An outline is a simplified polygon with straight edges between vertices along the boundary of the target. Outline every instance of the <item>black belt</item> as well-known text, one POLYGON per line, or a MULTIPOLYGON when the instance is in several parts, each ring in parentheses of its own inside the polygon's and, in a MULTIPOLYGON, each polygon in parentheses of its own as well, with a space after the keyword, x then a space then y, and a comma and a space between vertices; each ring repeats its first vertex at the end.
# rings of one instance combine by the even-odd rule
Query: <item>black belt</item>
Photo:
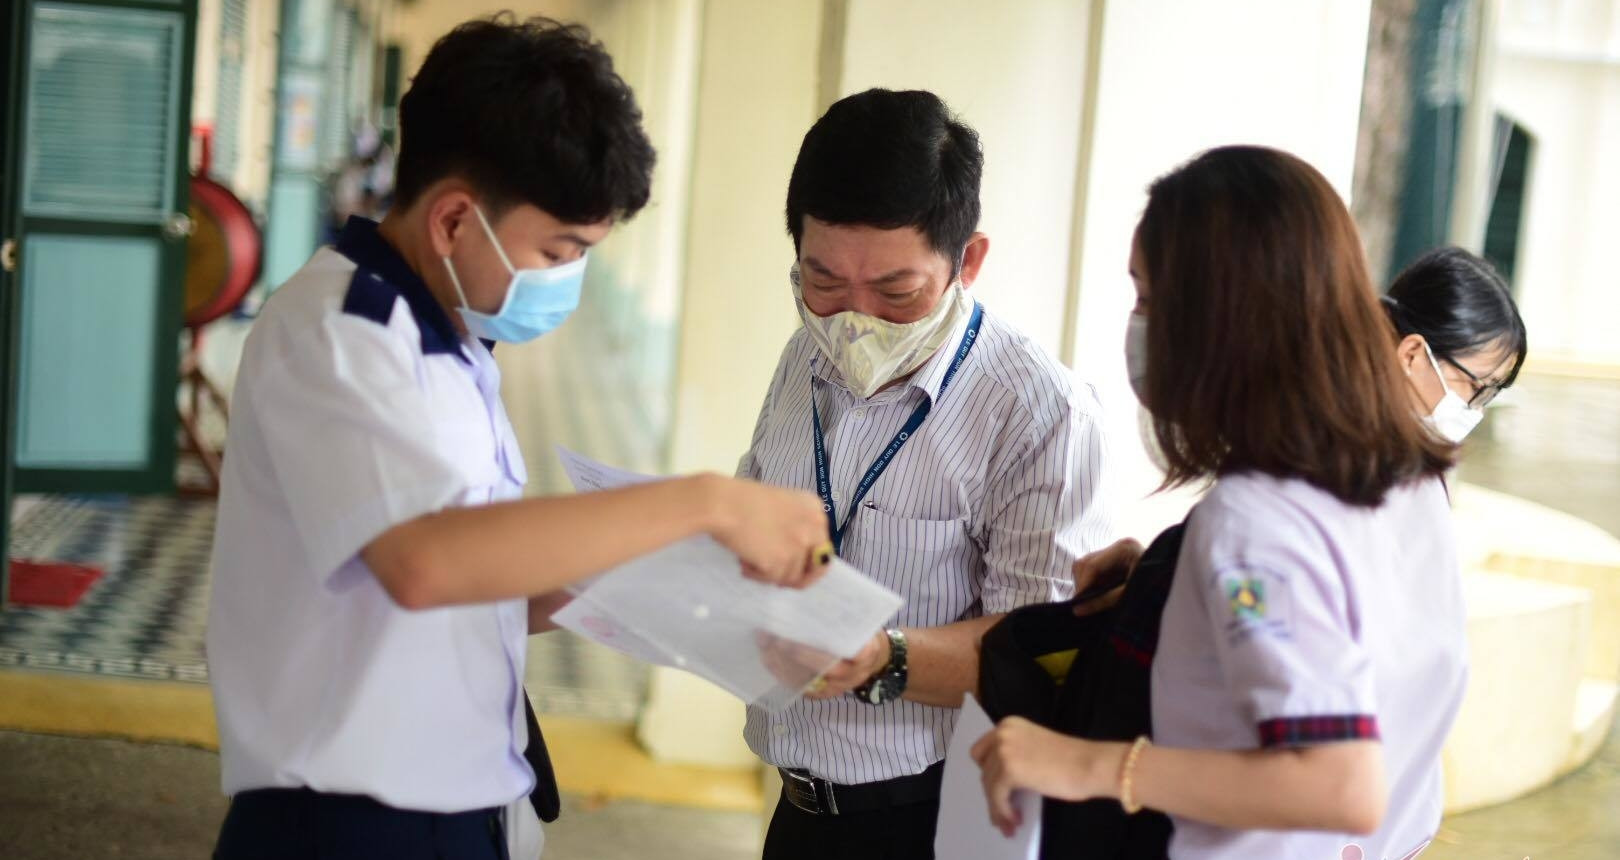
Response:
POLYGON ((918 774, 877 782, 854 785, 840 785, 812 775, 806 770, 778 768, 783 781, 785 799, 801 811, 817 815, 847 815, 914 804, 937 799, 940 794, 944 764, 941 760, 918 774))

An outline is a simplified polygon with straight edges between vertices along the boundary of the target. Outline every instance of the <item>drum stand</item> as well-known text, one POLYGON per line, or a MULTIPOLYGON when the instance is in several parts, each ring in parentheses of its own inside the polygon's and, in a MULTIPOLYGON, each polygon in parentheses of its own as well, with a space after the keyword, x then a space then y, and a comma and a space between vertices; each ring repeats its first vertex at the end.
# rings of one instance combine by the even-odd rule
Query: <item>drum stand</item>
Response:
POLYGON ((214 409, 223 420, 229 422, 229 401, 202 370, 200 358, 202 332, 199 326, 190 330, 190 342, 182 358, 180 373, 181 398, 177 410, 183 436, 178 449, 181 456, 195 458, 201 465, 206 477, 201 483, 188 483, 177 480, 177 490, 181 495, 196 497, 217 497, 220 489, 223 447, 209 444, 203 436, 201 423, 205 404, 214 409))

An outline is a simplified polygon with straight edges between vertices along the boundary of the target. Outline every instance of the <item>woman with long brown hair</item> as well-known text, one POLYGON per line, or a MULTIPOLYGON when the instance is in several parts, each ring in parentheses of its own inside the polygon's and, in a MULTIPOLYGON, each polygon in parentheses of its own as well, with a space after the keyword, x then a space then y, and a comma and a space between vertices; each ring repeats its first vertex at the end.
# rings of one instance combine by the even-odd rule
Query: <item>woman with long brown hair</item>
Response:
POLYGON ((1211 150, 1153 184, 1129 262, 1139 299, 1126 338, 1133 388, 1148 409, 1170 486, 1209 482, 1210 488, 1189 517, 1152 664, 1153 737, 1130 744, 1087 741, 1010 717, 975 747, 994 820, 1012 826, 1011 791, 1025 788, 1065 800, 1117 798, 1129 812, 1150 806, 1172 817, 1172 858, 1332 858, 1353 841, 1369 856, 1410 857, 1431 839, 1442 815, 1440 752, 1466 685, 1464 617, 1455 544, 1443 479, 1455 449, 1426 426, 1410 402, 1406 378, 1389 350, 1394 335, 1368 278, 1359 236, 1341 200, 1319 172, 1291 155, 1255 146, 1211 150))

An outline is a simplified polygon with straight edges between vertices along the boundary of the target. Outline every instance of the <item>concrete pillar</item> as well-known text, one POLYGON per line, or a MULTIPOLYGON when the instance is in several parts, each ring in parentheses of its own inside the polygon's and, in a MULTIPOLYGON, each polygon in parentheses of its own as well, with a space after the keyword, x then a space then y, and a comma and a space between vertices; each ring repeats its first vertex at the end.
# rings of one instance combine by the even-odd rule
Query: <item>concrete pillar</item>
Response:
MULTIPOLYGON (((820 0, 780 0, 767 4, 744 0, 706 0, 702 13, 694 143, 690 161, 691 191, 675 378, 676 401, 670 461, 674 472, 711 470, 730 474, 746 448, 776 360, 797 323, 786 281, 794 256, 782 217, 787 184, 801 137, 819 113, 823 4, 820 0)), ((656 668, 638 735, 652 754, 662 759, 712 764, 748 765, 756 761, 741 740, 743 709, 730 695, 686 673, 656 668)), ((666 163, 660 170, 681 169, 666 163)))

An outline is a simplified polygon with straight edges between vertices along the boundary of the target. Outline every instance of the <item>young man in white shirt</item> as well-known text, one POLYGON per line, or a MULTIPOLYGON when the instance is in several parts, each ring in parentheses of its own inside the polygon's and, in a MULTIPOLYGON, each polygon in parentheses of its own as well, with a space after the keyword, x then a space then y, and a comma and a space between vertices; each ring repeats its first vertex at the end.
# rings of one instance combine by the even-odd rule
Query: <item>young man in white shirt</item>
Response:
POLYGON ((563 586, 676 540, 706 532, 738 554, 750 576, 800 586, 824 567, 826 527, 815 497, 724 478, 696 477, 583 496, 519 500, 527 474, 501 399, 492 343, 528 341, 557 326, 577 305, 587 250, 646 203, 654 157, 633 98, 600 45, 578 27, 500 17, 463 24, 435 45, 401 104, 397 205, 381 224, 352 218, 333 248, 322 249, 268 301, 248 340, 238 376, 218 519, 207 646, 221 741, 224 791, 234 796, 215 851, 217 860, 498 858, 506 856, 503 811, 532 793, 537 811, 555 812, 556 796, 522 687, 526 635, 545 627, 563 586))

